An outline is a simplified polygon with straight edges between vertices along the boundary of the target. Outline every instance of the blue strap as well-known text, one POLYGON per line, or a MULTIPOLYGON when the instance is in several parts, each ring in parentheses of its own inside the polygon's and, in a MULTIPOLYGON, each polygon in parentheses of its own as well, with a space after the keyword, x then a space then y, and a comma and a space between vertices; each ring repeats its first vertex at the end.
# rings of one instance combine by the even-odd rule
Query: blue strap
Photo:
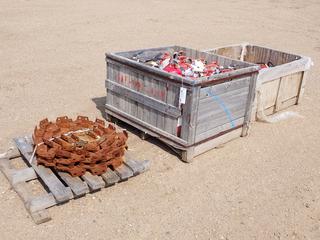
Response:
POLYGON ((208 87, 207 92, 207 94, 211 97, 212 97, 213 100, 218 103, 222 110, 225 112, 230 123, 232 128, 236 127, 235 126, 234 120, 231 113, 224 103, 222 99, 217 95, 214 95, 212 92, 210 87, 208 87))

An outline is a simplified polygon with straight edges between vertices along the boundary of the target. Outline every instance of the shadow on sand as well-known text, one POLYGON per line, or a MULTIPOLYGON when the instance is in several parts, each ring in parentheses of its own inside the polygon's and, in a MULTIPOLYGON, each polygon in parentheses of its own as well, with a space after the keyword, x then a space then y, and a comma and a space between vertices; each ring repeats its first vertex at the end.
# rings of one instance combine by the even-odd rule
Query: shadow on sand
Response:
MULTIPOLYGON (((169 146, 162 142, 156 138, 148 135, 148 136, 145 140, 152 144, 156 145, 157 146, 163 150, 170 153, 171 154, 176 156, 179 157, 179 154, 175 151, 169 146)), ((122 121, 114 119, 115 121, 112 120, 113 124, 114 123, 121 128, 125 129, 131 133, 139 137, 140 139, 141 131, 134 127, 122 121)), ((92 100, 95 104, 97 109, 98 109, 105 120, 107 121, 106 116, 105 109, 106 97, 104 96, 105 97, 100 97, 92 98, 92 100)))

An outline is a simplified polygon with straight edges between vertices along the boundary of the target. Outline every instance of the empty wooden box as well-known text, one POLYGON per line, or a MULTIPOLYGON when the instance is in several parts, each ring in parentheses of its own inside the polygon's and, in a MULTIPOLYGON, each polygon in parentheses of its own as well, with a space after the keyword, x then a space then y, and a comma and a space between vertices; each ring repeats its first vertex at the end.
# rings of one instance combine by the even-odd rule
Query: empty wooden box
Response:
POLYGON ((254 103, 252 114, 252 120, 265 118, 265 115, 270 115, 275 113, 288 107, 299 103, 303 94, 306 81, 307 72, 312 64, 312 62, 310 58, 255 45, 245 43, 241 44, 231 45, 228 46, 205 50, 205 52, 216 54, 234 59, 256 64, 271 63, 274 67, 260 69, 258 77, 256 89, 257 93, 254 103))

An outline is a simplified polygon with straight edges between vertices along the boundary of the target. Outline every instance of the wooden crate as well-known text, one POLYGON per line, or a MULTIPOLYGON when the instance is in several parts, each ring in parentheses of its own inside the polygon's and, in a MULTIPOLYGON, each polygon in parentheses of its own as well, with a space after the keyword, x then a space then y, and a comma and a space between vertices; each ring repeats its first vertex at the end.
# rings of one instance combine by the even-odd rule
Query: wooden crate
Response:
POLYGON ((137 161, 127 153, 124 164, 113 170, 108 168, 106 173, 102 174, 101 176, 93 175, 89 172, 80 177, 73 177, 68 173, 59 171, 36 164, 36 159, 33 155, 34 148, 31 135, 14 139, 17 149, 7 156, 0 156, 0 171, 5 175, 13 189, 14 189, 22 200, 27 210, 36 224, 40 224, 51 220, 47 208, 67 202, 72 199, 76 199, 84 196, 89 193, 93 193, 103 188, 112 186, 119 182, 125 181, 132 177, 136 176, 148 170, 151 162, 147 160, 141 161, 137 161), (34 194, 30 187, 29 181, 34 181, 41 186, 42 191, 34 194), (24 166, 18 169, 12 163, 12 159, 19 158, 21 153, 22 158, 18 159, 24 166))
POLYGON ((106 113, 131 125, 150 135, 158 138, 162 141, 178 150, 184 161, 190 161, 194 157, 234 138, 246 135, 248 130, 252 104, 254 97, 256 81, 259 67, 252 64, 187 48, 176 46, 106 54, 107 73, 106 86, 107 93, 106 102, 106 113), (234 71, 196 79, 187 78, 165 72, 130 59, 135 55, 144 52, 168 52, 172 53, 181 50, 185 51, 186 55, 194 59, 203 58, 209 62, 216 61, 222 66, 236 65, 240 68, 234 71), (179 104, 180 89, 187 89, 185 104, 179 104), (181 125, 181 134, 178 134, 177 127, 181 125))
POLYGON ((256 89, 257 93, 254 103, 252 114, 252 120, 264 118, 264 116, 273 114, 288 107, 299 103, 303 94, 306 81, 307 72, 312 64, 311 58, 288 53, 287 53, 272 49, 246 43, 233 45, 207 50, 205 52, 216 54, 238 60, 254 63, 273 63, 276 67, 261 69, 258 76, 256 89))

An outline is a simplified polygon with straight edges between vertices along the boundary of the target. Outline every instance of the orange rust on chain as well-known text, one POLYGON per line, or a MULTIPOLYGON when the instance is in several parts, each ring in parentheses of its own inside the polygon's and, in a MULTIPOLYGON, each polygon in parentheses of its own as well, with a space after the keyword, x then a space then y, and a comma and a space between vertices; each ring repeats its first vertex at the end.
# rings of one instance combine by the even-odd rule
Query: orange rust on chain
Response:
POLYGON ((107 127, 103 120, 97 119, 94 122, 89 120, 89 118, 84 116, 79 116, 74 121, 66 116, 56 118, 56 122, 50 122, 47 118, 41 121, 34 129, 33 139, 36 146, 37 163, 45 166, 54 168, 59 171, 67 172, 73 176, 82 176, 87 170, 94 175, 100 175, 107 171, 108 166, 113 169, 119 166, 123 163, 125 150, 127 150, 127 143, 128 135, 126 131, 117 132, 116 128, 110 124, 107 127))

